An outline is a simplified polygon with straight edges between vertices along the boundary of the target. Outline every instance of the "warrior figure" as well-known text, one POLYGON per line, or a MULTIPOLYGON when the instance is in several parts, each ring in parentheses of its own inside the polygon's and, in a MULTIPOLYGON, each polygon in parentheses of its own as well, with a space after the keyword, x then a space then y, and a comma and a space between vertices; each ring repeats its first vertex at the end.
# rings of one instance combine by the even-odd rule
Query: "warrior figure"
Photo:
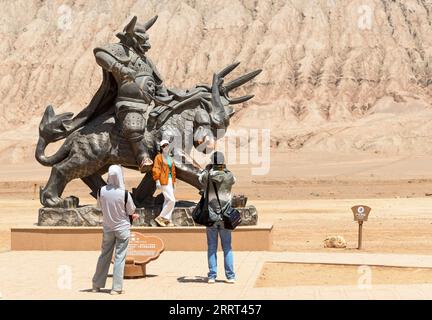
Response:
POLYGON ((135 16, 124 29, 124 31, 115 35, 120 39, 119 43, 105 45, 94 49, 94 53, 97 63, 114 77, 117 89, 117 94, 114 101, 115 107, 115 114, 120 126, 122 135, 128 140, 132 149, 141 172, 145 172, 149 169, 153 162, 150 158, 148 151, 143 142, 145 127, 145 113, 150 111, 151 107, 156 103, 162 103, 164 100, 169 99, 167 90, 164 86, 161 78, 154 65, 145 54, 151 48, 147 31, 152 26, 158 17, 156 16, 143 25, 136 23, 137 19, 135 16))

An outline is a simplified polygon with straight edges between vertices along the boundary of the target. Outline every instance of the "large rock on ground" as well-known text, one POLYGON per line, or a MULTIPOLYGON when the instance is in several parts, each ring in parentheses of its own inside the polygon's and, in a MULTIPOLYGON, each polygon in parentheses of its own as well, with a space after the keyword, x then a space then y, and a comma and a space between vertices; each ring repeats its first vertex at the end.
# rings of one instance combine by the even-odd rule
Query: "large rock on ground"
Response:
POLYGON ((346 248, 347 244, 346 240, 341 236, 337 235, 338 236, 328 236, 324 241, 324 247, 327 248, 346 248))

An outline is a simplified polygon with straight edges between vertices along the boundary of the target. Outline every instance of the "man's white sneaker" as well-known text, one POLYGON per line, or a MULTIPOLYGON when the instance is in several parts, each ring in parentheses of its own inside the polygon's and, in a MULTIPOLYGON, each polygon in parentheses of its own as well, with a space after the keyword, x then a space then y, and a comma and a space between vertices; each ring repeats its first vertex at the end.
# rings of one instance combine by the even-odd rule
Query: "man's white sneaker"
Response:
POLYGON ((208 279, 208 284, 215 284, 215 279, 208 279))
POLYGON ((228 279, 227 278, 226 283, 233 284, 237 283, 236 282, 236 280, 234 279, 228 279))
POLYGON ((112 290, 110 292, 111 295, 119 295, 124 293, 124 291, 120 291, 112 290))

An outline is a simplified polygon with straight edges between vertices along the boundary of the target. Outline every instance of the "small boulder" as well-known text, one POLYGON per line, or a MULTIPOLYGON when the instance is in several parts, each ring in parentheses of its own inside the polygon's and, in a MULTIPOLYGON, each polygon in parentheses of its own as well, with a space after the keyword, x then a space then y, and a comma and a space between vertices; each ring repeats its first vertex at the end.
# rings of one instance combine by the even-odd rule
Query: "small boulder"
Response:
POLYGON ((345 239, 341 236, 328 236, 324 241, 324 247, 327 248, 346 248, 347 244, 345 239))

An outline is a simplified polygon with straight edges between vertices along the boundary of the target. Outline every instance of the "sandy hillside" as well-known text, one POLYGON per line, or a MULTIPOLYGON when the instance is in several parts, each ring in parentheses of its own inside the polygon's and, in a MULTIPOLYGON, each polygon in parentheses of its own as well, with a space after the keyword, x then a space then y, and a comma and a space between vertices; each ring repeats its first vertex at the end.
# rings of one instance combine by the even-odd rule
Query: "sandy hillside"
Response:
POLYGON ((37 136, 37 126, 44 108, 51 103, 57 111, 79 111, 87 104, 99 86, 102 74, 92 55, 93 47, 116 40, 115 35, 134 13, 143 20, 159 13, 159 19, 150 31, 152 47, 150 53, 169 87, 188 88, 199 82, 209 83, 213 72, 234 61, 243 61, 234 76, 255 68, 263 68, 262 74, 238 93, 253 92, 256 96, 253 100, 239 107, 231 128, 271 129, 271 146, 279 150, 318 151, 391 155, 429 152, 432 146, 430 137, 432 56, 432 2, 425 0, 365 0, 251 1, 247 0, 199 1, 156 0, 115 2, 102 0, 84 1, 1 1, 0 28, 0 160, 4 163, 19 163, 32 160, 37 136))

